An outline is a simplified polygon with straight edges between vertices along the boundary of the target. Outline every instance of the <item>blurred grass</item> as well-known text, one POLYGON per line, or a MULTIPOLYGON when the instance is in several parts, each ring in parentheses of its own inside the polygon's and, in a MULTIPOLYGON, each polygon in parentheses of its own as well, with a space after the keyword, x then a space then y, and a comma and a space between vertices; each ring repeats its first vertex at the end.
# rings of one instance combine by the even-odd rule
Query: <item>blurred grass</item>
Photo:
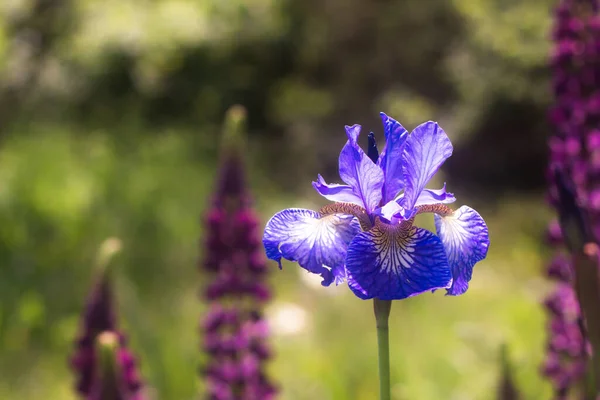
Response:
MULTIPOLYGON (((118 273, 118 295, 123 326, 131 338, 131 347, 141 361, 142 373, 157 399, 194 399, 201 385, 196 377, 200 358, 197 323, 204 306, 195 299, 203 281, 196 269, 200 231, 199 217, 209 201, 209 194, 215 178, 216 142, 209 132, 165 131, 128 140, 100 131, 82 133, 74 126, 24 126, 4 138, 0 150, 0 399, 74 399, 73 378, 67 363, 91 277, 96 248, 109 236, 121 239, 124 250, 112 261, 118 273)), ((392 376, 394 399, 492 399, 500 368, 500 346, 506 342, 519 386, 527 399, 549 398, 550 390, 538 373, 545 343, 543 311, 539 304, 547 287, 540 274, 546 252, 540 243, 542 229, 549 215, 540 198, 506 195, 495 210, 457 193, 461 202, 476 206, 489 222, 492 243, 488 259, 477 265, 469 293, 458 298, 446 297, 440 292, 394 303, 391 319, 392 376)), ((282 388, 281 399, 342 399, 371 400, 377 397, 376 339, 371 304, 355 298, 345 286, 323 289, 292 263, 286 263, 281 273, 272 263, 275 300, 270 307, 277 357, 269 369, 282 388)), ((266 176, 254 174, 252 178, 258 208, 265 219, 280 209, 292 206, 314 207, 321 202, 314 194, 302 199, 278 192, 266 176)))

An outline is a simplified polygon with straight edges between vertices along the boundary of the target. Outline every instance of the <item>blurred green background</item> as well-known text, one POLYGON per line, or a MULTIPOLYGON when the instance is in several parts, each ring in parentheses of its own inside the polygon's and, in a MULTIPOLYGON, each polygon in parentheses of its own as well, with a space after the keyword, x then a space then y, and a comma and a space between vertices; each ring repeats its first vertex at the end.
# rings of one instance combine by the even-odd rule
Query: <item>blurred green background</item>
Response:
MULTIPOLYGON (((343 124, 359 123, 383 138, 378 112, 385 111, 410 129, 427 119, 439 120, 455 145, 455 153, 438 176, 438 182, 446 181, 460 202, 477 208, 488 221, 492 243, 488 259, 478 264, 468 294, 454 299, 437 293, 394 303, 391 320, 392 379, 395 399, 450 400, 493 399, 500 368, 500 346, 506 342, 517 382, 527 399, 550 398, 550 386, 538 375, 545 344, 545 316, 539 303, 549 287, 541 272, 550 252, 542 242, 544 226, 552 214, 543 203, 546 126, 545 110, 551 99, 547 64, 553 0, 456 0, 4 0, 0 2, 0 399, 75 399, 68 362, 98 249, 108 237, 120 240, 123 248, 114 260, 122 325, 129 335, 152 399, 192 400, 203 387, 197 378, 199 355, 198 321, 204 310, 196 295, 204 283, 196 268, 202 231, 199 218, 207 206, 215 176, 221 122, 226 108, 238 102, 249 109, 248 155, 256 204, 264 219, 289 206, 318 207, 323 204, 309 184, 319 171, 329 181, 337 181, 337 156, 345 140, 343 124)), ((355 298, 345 286, 325 289, 290 263, 280 273, 272 263, 275 298, 268 310, 277 357, 269 369, 282 390, 280 399, 374 399, 378 395, 376 343, 371 304, 355 298)))

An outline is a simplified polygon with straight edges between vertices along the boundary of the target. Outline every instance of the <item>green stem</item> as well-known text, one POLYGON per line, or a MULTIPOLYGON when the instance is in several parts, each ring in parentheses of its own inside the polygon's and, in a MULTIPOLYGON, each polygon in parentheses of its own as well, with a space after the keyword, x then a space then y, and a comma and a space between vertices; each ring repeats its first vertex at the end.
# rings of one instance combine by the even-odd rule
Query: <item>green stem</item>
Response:
POLYGON ((598 246, 594 243, 590 243, 585 245, 583 249, 574 255, 575 283, 575 287, 582 313, 585 321, 587 337, 592 347, 592 352, 590 365, 593 378, 593 393, 592 398, 596 398, 600 393, 600 315, 598 312, 598 305, 600 302, 600 285, 598 271, 598 257, 600 253, 598 246))
POLYGON ((388 323, 391 307, 391 301, 385 301, 377 299, 374 299, 374 311, 376 320, 378 347, 379 370, 380 386, 380 400, 391 400, 390 379, 389 344, 389 328, 388 323))

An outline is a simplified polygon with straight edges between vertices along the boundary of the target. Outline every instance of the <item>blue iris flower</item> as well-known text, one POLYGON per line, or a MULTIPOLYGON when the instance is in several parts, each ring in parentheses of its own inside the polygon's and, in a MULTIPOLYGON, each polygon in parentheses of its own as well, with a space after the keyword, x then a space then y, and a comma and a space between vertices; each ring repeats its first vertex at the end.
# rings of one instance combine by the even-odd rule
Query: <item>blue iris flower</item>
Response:
POLYGON ((369 154, 365 153, 357 143, 361 127, 357 125, 346 126, 347 141, 339 156, 339 174, 344 184, 329 184, 319 175, 313 186, 320 195, 333 202, 318 211, 296 208, 286 209, 274 215, 267 223, 263 238, 267 257, 278 262, 281 269, 281 258, 296 262, 309 272, 321 275, 323 287, 347 281, 352 291, 361 299, 377 298, 383 300, 403 299, 428 291, 445 288, 450 295, 461 295, 467 290, 474 265, 486 257, 489 245, 488 229, 482 217, 472 208, 463 206, 454 211, 447 206, 456 200, 444 187, 435 191, 425 187, 447 158, 451 156, 453 147, 446 134, 438 124, 430 121, 419 125, 410 133, 397 121, 381 112, 386 142, 385 147, 378 154, 373 136, 369 137, 369 154), (427 230, 413 225, 415 215, 426 212, 434 213, 437 235, 427 230))

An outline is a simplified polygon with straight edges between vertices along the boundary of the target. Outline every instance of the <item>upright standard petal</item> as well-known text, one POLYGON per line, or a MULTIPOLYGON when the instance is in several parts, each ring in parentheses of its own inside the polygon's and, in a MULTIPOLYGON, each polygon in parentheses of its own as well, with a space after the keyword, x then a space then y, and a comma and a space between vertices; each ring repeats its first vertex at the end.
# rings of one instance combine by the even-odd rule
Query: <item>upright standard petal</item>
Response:
POLYGON ((425 186, 437 171, 447 158, 451 156, 453 149, 452 145, 446 134, 443 130, 437 123, 429 121, 418 126, 409 136, 406 142, 403 154, 403 175, 405 183, 405 190, 403 200, 403 207, 408 210, 412 210, 425 186))
POLYGON ((452 270, 453 282, 452 286, 448 289, 447 294, 452 295, 459 295, 464 293, 468 288, 468 284, 471 278, 474 265, 485 258, 487 254, 489 246, 489 238, 488 229, 482 217, 473 209, 467 206, 462 206, 451 215, 443 217, 439 215, 435 214, 435 223, 437 232, 444 246, 448 259, 449 264, 452 270))
POLYGON ((419 196, 416 201, 414 207, 425 205, 438 204, 448 204, 452 203, 456 201, 456 199, 452 193, 446 192, 446 184, 444 184, 443 188, 438 190, 430 189, 424 189, 419 196))
POLYGON ((312 184, 315 189, 320 195, 333 202, 343 202, 355 204, 363 207, 363 202, 362 198, 355 194, 353 190, 349 185, 331 184, 327 184, 322 176, 318 175, 317 182, 313 181, 312 184))
POLYGON ((265 228, 263 242, 268 258, 277 261, 282 269, 281 258, 296 262, 303 268, 315 274, 320 274, 323 278, 322 285, 327 286, 334 280, 338 281, 346 274, 343 268, 348 246, 351 241, 361 230, 358 221, 352 216, 341 214, 322 216, 317 212, 305 209, 286 209, 274 215, 268 222, 265 228))
POLYGON ((397 121, 383 113, 380 114, 384 127, 384 132, 386 141, 386 145, 381 153, 378 163, 384 174, 385 181, 383 189, 383 202, 387 203, 396 197, 404 187, 403 174, 402 167, 404 146, 409 135, 407 130, 397 121))
POLYGON ((382 196, 382 190, 384 178, 381 170, 364 152, 360 147, 357 142, 360 131, 360 125, 353 125, 352 127, 346 126, 346 132, 348 137, 348 141, 340 153, 339 162, 339 170, 340 176, 344 182, 352 188, 354 194, 361 199, 362 204, 358 204, 364 207, 369 214, 378 206, 382 196))
POLYGON ((399 225, 393 226, 379 222, 374 228, 369 231, 358 234, 351 243, 348 249, 346 260, 349 286, 358 297, 364 299, 377 298, 383 300, 404 299, 431 290, 451 287, 452 277, 443 246, 439 238, 425 229, 413 227, 405 230, 399 225))

